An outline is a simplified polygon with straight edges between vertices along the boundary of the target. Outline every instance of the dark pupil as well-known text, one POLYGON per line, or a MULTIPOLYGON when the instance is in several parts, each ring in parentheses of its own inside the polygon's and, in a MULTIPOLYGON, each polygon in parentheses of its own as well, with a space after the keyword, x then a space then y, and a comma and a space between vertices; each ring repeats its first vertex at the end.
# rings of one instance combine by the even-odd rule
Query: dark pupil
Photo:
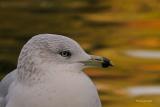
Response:
POLYGON ((71 54, 69 51, 64 51, 60 52, 60 55, 64 57, 68 57, 72 55, 71 54))

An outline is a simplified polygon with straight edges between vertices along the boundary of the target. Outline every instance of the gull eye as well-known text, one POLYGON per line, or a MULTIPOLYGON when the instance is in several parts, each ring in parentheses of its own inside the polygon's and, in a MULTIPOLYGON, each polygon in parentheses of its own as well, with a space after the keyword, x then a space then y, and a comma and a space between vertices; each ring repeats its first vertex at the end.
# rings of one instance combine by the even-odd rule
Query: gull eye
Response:
POLYGON ((59 54, 64 57, 70 57, 71 56, 71 52, 67 50, 65 51, 61 51, 59 54))

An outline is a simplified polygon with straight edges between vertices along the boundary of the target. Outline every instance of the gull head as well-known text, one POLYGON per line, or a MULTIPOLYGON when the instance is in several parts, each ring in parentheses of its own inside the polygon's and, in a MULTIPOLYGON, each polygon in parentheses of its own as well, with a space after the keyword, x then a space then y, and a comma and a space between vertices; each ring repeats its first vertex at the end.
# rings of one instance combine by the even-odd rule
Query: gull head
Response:
POLYGON ((41 71, 36 69, 43 69, 44 72, 46 68, 55 68, 59 69, 63 68, 64 69, 75 68, 81 70, 87 67, 100 67, 105 68, 111 66, 112 66, 111 61, 108 59, 104 57, 91 55, 87 54, 80 46, 77 42, 67 37, 59 35, 51 34, 40 34, 38 35, 33 37, 24 45, 22 49, 18 60, 18 64, 17 68, 19 73, 30 72, 32 72, 41 71))

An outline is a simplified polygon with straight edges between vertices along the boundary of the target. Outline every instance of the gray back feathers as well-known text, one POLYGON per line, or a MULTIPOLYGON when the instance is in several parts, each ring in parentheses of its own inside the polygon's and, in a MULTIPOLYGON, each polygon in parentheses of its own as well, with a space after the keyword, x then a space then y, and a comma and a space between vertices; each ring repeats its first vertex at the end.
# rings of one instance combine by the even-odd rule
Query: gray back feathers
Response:
POLYGON ((18 70, 14 70, 14 71, 10 73, 3 78, 0 83, 0 107, 5 107, 6 105, 7 100, 6 97, 8 93, 9 88, 13 81, 15 80, 16 76, 16 71, 18 70))

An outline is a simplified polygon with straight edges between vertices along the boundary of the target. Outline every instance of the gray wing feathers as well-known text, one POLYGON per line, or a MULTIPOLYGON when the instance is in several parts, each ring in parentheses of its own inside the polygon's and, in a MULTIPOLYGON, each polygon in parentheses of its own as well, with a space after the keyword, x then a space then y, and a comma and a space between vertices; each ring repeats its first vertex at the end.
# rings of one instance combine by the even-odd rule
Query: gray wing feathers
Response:
POLYGON ((11 83, 15 80, 16 76, 16 70, 13 71, 7 75, 1 80, 0 85, 0 107, 5 107, 6 103, 6 95, 7 97, 9 87, 11 83))

